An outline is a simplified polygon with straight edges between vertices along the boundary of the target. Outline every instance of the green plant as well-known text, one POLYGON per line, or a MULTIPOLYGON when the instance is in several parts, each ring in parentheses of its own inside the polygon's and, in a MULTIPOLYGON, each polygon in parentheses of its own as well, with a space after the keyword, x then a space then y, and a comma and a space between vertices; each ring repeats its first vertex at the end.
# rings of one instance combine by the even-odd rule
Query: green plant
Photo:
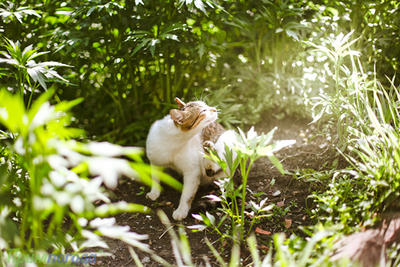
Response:
MULTIPOLYGON (((351 122, 347 115, 350 110, 350 106, 356 104, 355 102, 358 101, 360 85, 364 82, 357 79, 362 77, 351 75, 356 73, 353 63, 353 71, 347 67, 347 62, 352 61, 361 54, 357 51, 349 49, 358 39, 351 40, 352 32, 345 35, 341 33, 336 36, 328 38, 318 45, 310 42, 305 43, 317 49, 313 52, 326 58, 327 64, 324 71, 320 74, 322 79, 327 85, 325 90, 320 90, 319 95, 310 98, 310 103, 313 116, 313 123, 318 122, 323 117, 324 122, 327 122, 328 126, 332 127, 332 124, 336 123, 336 127, 340 144, 344 142, 344 135, 347 131, 346 127, 350 126, 351 122)), ((316 83, 318 87, 321 83, 316 83)))
MULTIPOLYGON (((107 143, 82 143, 67 139, 82 133, 80 130, 66 127, 71 117, 68 110, 80 101, 63 102, 53 106, 46 101, 50 96, 49 92, 34 102, 30 110, 25 110, 20 97, 1 89, 0 94, 0 123, 7 129, 8 135, 12 137, 8 146, 3 147, 0 156, 2 164, 0 176, 1 185, 0 192, 0 239, 3 252, 0 256, 0 261, 4 266, 11 262, 10 256, 16 248, 25 258, 38 253, 63 253, 72 249, 76 253, 89 250, 93 251, 95 247, 105 249, 109 247, 102 237, 119 239, 144 251, 149 251, 147 244, 141 243, 146 236, 131 232, 128 226, 119 226, 111 216, 121 212, 150 212, 148 207, 123 201, 111 202, 104 187, 115 187, 119 176, 124 175, 151 184, 150 167, 141 160, 141 149, 134 147, 123 147, 107 143), (97 177, 90 180, 89 175, 97 177)), ((43 265, 39 258, 32 258, 33 262, 43 265)), ((171 178, 160 172, 164 181, 171 178)))
POLYGON ((40 15, 33 9, 28 8, 30 7, 24 6, 19 6, 14 3, 11 1, 6 1, 0 4, 0 17, 7 21, 7 20, 11 21, 15 19, 20 23, 23 24, 22 19, 30 15, 37 16, 35 17, 40 17, 40 15))
MULTIPOLYGON (((237 136, 237 142, 231 147, 225 147, 224 159, 222 159, 215 153, 211 152, 209 158, 219 164, 227 177, 216 181, 221 192, 221 196, 209 195, 207 197, 214 201, 218 201, 223 205, 221 210, 225 215, 218 223, 214 216, 208 213, 199 215, 192 215, 197 219, 213 230, 217 231, 223 238, 228 237, 232 238, 235 242, 239 242, 251 232, 254 222, 262 217, 269 216, 265 214, 273 208, 273 205, 266 205, 266 199, 261 200, 258 204, 252 201, 249 202, 250 211, 245 214, 247 185, 250 170, 255 161, 261 157, 267 156, 274 165, 281 173, 285 173, 282 165, 273 153, 285 147, 293 144, 295 140, 284 140, 271 143, 276 127, 267 134, 258 135, 252 127, 246 134, 239 129, 240 135, 237 136), (231 228, 233 232, 226 235, 219 231, 220 226, 227 217, 231 219, 231 228), (235 186, 234 177, 237 168, 239 168, 242 180, 240 186, 235 186), (250 217, 251 221, 247 235, 245 231, 246 217, 250 217), (232 234, 237 231, 238 237, 232 234)), ((197 225, 190 228, 199 230, 204 229, 203 225, 197 225)))
POLYGON ((77 66, 71 73, 71 81, 80 85, 78 90, 64 90, 66 95, 85 96, 85 107, 79 112, 83 115, 80 122, 89 132, 108 140, 117 139, 121 142, 139 143, 143 140, 152 121, 159 118, 171 107, 174 97, 188 98, 193 96, 202 86, 209 75, 211 51, 217 50, 209 40, 218 33, 217 27, 212 28, 204 27, 211 20, 206 16, 212 16, 216 7, 211 1, 115 1, 111 3, 104 1, 89 1, 82 5, 71 3, 67 6, 73 11, 68 16, 67 23, 60 24, 53 39, 63 48, 70 59, 69 64, 77 66), (100 101, 107 112, 98 115, 95 111, 100 101))
POLYGON ((49 52, 37 52, 39 49, 33 49, 33 45, 29 45, 23 49, 18 41, 14 42, 10 40, 6 40, 5 47, 7 51, 1 51, 0 53, 5 57, 0 59, 0 64, 4 63, 15 68, 17 71, 8 70, 15 75, 15 79, 17 82, 16 92, 17 90, 23 99, 24 96, 29 90, 30 94, 27 106, 29 108, 31 104, 33 93, 38 89, 39 85, 44 89, 47 90, 46 82, 53 81, 68 83, 68 81, 58 74, 52 67, 70 67, 70 66, 54 61, 49 61, 36 63, 34 59, 49 52))
MULTIPOLYGON (((49 100, 55 91, 50 90, 39 96, 31 105, 32 93, 26 108, 22 93, 14 94, 2 87, 0 91, 0 137, 1 141, 0 156, 0 186, 0 238, 1 248, 0 261, 3 266, 9 264, 15 250, 30 258, 38 253, 61 252, 72 249, 76 253, 97 247, 105 249, 109 246, 101 237, 118 239, 145 251, 149 250, 147 245, 141 242, 147 235, 139 235, 130 231, 129 227, 116 225, 115 218, 109 217, 121 212, 150 212, 146 206, 121 201, 113 203, 108 197, 106 188, 116 188, 120 176, 137 179, 148 185, 152 184, 150 172, 157 171, 164 182, 178 189, 182 186, 160 170, 154 170, 142 160, 142 149, 135 147, 124 147, 104 142, 79 142, 71 138, 84 138, 84 130, 69 127, 73 118, 69 110, 83 100, 61 101, 55 105, 50 104, 49 100)), ((18 66, 13 70, 21 88, 31 87, 30 78, 40 77, 39 83, 44 85, 59 75, 47 67, 64 65, 57 62, 34 63, 32 59, 42 55, 29 47, 21 51, 19 44, 9 41, 8 48, 9 54, 3 53, 7 58, 1 62, 18 66)), ((31 259, 41 265, 46 257, 31 259)))
MULTIPOLYGON (((114 158, 123 155, 135 160, 130 164, 144 164, 138 161, 140 151, 136 148, 125 148, 110 144, 92 143, 85 144, 66 140, 81 133, 80 129, 66 128, 71 118, 67 111, 80 101, 62 102, 52 107, 47 101, 51 94, 45 94, 35 101, 30 110, 26 110, 20 97, 1 89, 0 94, 0 122, 13 137, 8 147, 3 147, 1 158, 3 162, 1 173, 2 186, 0 191, 2 220, 1 238, 5 249, 18 248, 27 253, 51 249, 58 251, 69 248, 69 243, 75 251, 98 246, 108 247, 99 236, 106 236, 112 238, 117 238, 146 250, 146 246, 139 242, 145 237, 131 233, 128 229, 115 225, 115 220, 111 218, 99 219, 122 211, 135 212, 148 212, 148 208, 140 205, 121 202, 112 204, 102 186, 103 182, 108 186, 115 185, 119 173, 133 178, 138 176, 147 177, 142 168, 132 168, 127 160, 114 158), (85 163, 89 172, 99 176, 95 179, 89 179, 83 175, 78 176, 74 166, 85 163), (120 164, 108 164, 107 171, 98 168, 101 160, 120 164), (102 201, 103 205, 95 205, 95 201, 102 201), (85 154, 79 153, 85 149, 85 154)), ((2 263, 6 260, 2 255, 2 263)))
MULTIPOLYGON (((225 257, 219 253, 206 237, 206 243, 216 261, 219 266, 229 267, 244 266, 253 266, 257 267, 262 266, 272 267, 285 266, 291 267, 314 266, 335 266, 339 267, 354 266, 354 263, 345 258, 334 261, 330 259, 335 249, 334 245, 337 241, 340 235, 335 227, 327 227, 320 224, 304 230, 309 236, 305 239, 292 234, 289 238, 285 238, 283 234, 275 234, 269 245, 269 249, 266 255, 257 245, 256 235, 252 234, 246 238, 246 243, 250 256, 244 260, 240 258, 241 251, 243 247, 238 243, 233 243, 230 255, 225 257)), ((158 215, 166 228, 171 240, 172 248, 175 260, 174 265, 161 258, 152 250, 150 254, 154 261, 164 266, 197 266, 193 262, 188 238, 182 226, 179 226, 178 235, 175 231, 168 218, 162 211, 158 211, 158 215)), ((137 254, 130 248, 131 255, 137 266, 143 266, 137 254)), ((204 266, 211 266, 208 256, 204 257, 204 266)), ((392 253, 392 258, 396 258, 396 253, 392 253)))
POLYGON ((376 79, 376 73, 369 75, 364 71, 362 65, 358 59, 359 53, 348 49, 354 41, 349 41, 350 34, 339 36, 336 43, 338 45, 333 51, 319 46, 318 50, 324 50, 329 56, 337 71, 333 78, 336 85, 334 92, 330 94, 324 94, 324 99, 318 98, 316 103, 324 110, 314 120, 325 119, 327 111, 332 123, 336 123, 337 127, 339 152, 345 157, 350 165, 348 169, 317 172, 305 175, 317 179, 331 177, 326 191, 313 193, 317 205, 313 212, 316 219, 333 222, 341 222, 345 227, 344 232, 354 231, 353 226, 366 226, 373 225, 381 213, 397 208, 396 202, 399 198, 398 190, 400 182, 399 170, 400 162, 400 148, 398 144, 399 133, 398 128, 400 117, 397 109, 400 98, 400 94, 393 81, 389 81, 390 87, 386 88, 376 79), (349 56, 345 62, 344 58, 345 55, 349 56))
POLYGON ((353 263, 346 259, 342 259, 339 261, 333 262, 329 259, 334 249, 334 243, 338 240, 338 236, 334 228, 327 228, 317 224, 312 231, 307 231, 310 237, 305 240, 294 235, 285 240, 283 235, 275 234, 273 238, 273 244, 276 251, 273 260, 271 256, 272 255, 271 251, 263 261, 263 265, 257 265, 260 266, 288 266, 292 267, 296 266, 352 266, 353 263))
POLYGON ((228 85, 222 88, 209 92, 208 88, 202 93, 211 93, 201 98, 210 106, 217 107, 218 111, 218 121, 226 127, 230 128, 243 122, 239 118, 240 110, 244 108, 242 103, 237 103, 236 99, 234 95, 232 95, 231 87, 232 86, 228 85))

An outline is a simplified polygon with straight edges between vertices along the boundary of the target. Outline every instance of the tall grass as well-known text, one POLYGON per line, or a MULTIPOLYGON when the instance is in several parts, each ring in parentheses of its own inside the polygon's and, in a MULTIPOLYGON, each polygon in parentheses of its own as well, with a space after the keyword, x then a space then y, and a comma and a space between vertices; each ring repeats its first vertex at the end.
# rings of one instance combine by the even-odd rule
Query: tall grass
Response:
MULTIPOLYGON (((321 95, 313 99, 313 110, 319 109, 319 113, 315 113, 314 122, 319 121, 326 124, 336 132, 336 143, 338 150, 347 160, 350 166, 343 170, 334 171, 326 192, 317 192, 312 196, 316 199, 317 207, 313 212, 316 219, 332 222, 341 222, 347 233, 355 230, 350 227, 372 225, 379 218, 379 214, 398 208, 400 180, 400 135, 399 131, 400 115, 399 111, 400 95, 398 88, 390 78, 383 85, 377 78, 375 72, 369 73, 365 72, 357 51, 351 50, 351 46, 356 41, 351 39, 351 34, 341 35, 332 40, 332 48, 314 45, 318 51, 328 55, 332 68, 334 89, 322 91, 321 95)), ((314 178, 322 177, 326 173, 314 172, 314 178)))

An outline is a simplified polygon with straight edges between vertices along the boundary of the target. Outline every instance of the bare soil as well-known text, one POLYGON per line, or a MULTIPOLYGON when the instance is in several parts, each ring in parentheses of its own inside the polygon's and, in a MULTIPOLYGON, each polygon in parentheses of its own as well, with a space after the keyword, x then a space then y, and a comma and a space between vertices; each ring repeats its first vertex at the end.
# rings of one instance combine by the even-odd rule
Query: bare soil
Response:
MULTIPOLYGON (((268 203, 273 203, 277 205, 273 211, 273 216, 262 220, 255 225, 257 241, 261 251, 268 252, 269 243, 274 233, 284 232, 288 236, 292 233, 305 235, 299 228, 314 223, 308 212, 313 207, 312 199, 308 197, 314 190, 321 190, 321 185, 315 182, 311 183, 296 179, 293 175, 283 175, 271 164, 267 158, 261 158, 255 164, 250 173, 248 184, 248 197, 247 201, 268 198, 268 203)), ((190 214, 186 219, 178 223, 173 221, 172 213, 179 203, 180 192, 166 187, 157 202, 146 199, 145 193, 150 190, 139 183, 124 179, 114 192, 114 200, 119 200, 146 205, 152 209, 152 214, 140 214, 124 213, 116 216, 117 222, 121 225, 129 225, 133 231, 150 236, 147 242, 156 253, 170 263, 176 265, 170 242, 170 239, 165 227, 158 218, 155 211, 161 209, 166 213, 174 225, 183 225, 188 236, 191 247, 192 258, 194 263, 199 266, 204 265, 204 257, 208 258, 212 266, 219 266, 205 242, 206 237, 222 255, 229 257, 231 242, 221 242, 217 233, 206 230, 201 232, 193 232, 185 227, 199 223, 190 214)), ((296 144, 281 151, 276 155, 281 161, 287 171, 294 173, 298 170, 311 169, 319 170, 329 168, 333 163, 338 164, 338 155, 326 138, 318 135, 314 125, 309 125, 307 121, 290 118, 280 120, 268 120, 256 125, 255 130, 259 133, 264 132, 266 133, 276 126, 279 127, 273 136, 275 140, 296 139, 296 144)), ((95 266, 136 266, 129 252, 126 243, 110 240, 110 253, 114 256, 98 258, 95 266)), ((200 188, 196 196, 190 213, 209 212, 217 216, 221 214, 217 206, 206 201, 202 197, 209 194, 219 194, 216 186, 200 188)), ((149 257, 150 256, 135 250, 144 266, 160 266, 149 257)), ((248 261, 248 253, 243 249, 241 257, 244 261, 248 261)), ((342 159, 339 159, 339 165, 344 164, 342 159)))

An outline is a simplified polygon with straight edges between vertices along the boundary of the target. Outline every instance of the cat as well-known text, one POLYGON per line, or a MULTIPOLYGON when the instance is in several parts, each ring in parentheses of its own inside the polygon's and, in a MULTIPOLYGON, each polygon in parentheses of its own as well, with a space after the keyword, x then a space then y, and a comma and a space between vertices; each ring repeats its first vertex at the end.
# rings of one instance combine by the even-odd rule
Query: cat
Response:
MULTIPOLYGON (((178 98, 175 98, 179 109, 171 109, 169 113, 164 118, 153 123, 149 131, 146 142, 146 153, 151 165, 170 167, 174 169, 183 175, 183 189, 178 207, 173 213, 172 217, 176 220, 181 220, 187 217, 193 199, 201 182, 212 180, 206 173, 205 164, 212 164, 210 160, 204 158, 204 150, 203 146, 202 133, 205 128, 214 124, 218 117, 216 108, 207 106, 203 101, 193 101, 186 104, 178 98)), ((151 190, 146 196, 152 200, 156 200, 160 194, 160 189, 158 178, 152 175, 153 182, 151 190)), ((213 165, 211 170, 217 170, 217 166, 213 165)), ((204 136, 212 131, 205 130, 204 136)), ((213 141, 210 136, 210 140, 204 141, 213 141)), ((214 144, 217 145, 218 141, 214 144)))

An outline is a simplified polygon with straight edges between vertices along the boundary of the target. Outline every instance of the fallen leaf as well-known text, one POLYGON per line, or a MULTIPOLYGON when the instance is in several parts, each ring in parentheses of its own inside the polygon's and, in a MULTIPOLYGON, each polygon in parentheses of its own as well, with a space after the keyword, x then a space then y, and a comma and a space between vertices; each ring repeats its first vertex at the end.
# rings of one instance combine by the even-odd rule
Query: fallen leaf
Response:
POLYGON ((276 191, 271 195, 275 197, 276 196, 278 196, 282 193, 280 192, 282 191, 278 190, 276 191))
POLYGON ((285 228, 289 229, 290 228, 292 224, 292 220, 290 219, 285 219, 285 228))
POLYGON ((284 199, 283 201, 277 202, 277 207, 283 207, 284 205, 284 199))
POLYGON ((266 235, 271 235, 271 232, 266 230, 264 230, 258 227, 256 227, 255 232, 259 234, 266 235))

